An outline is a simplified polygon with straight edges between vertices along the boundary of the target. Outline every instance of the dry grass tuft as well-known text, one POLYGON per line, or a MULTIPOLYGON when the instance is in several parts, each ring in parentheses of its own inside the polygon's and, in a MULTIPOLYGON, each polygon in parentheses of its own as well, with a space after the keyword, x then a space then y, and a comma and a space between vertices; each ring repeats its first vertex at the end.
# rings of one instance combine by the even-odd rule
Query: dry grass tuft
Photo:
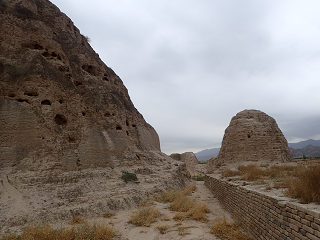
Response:
POLYGON ((159 225, 155 228, 158 229, 161 234, 165 234, 170 227, 169 225, 159 225))
POLYGON ((244 234, 241 230, 240 225, 235 223, 231 224, 226 222, 226 219, 224 219, 217 222, 213 223, 209 232, 220 238, 223 240, 250 240, 253 239, 245 235, 244 234))
POLYGON ((79 224, 83 224, 87 222, 88 221, 84 218, 80 216, 74 216, 70 222, 69 224, 72 225, 79 224))
POLYGON ((191 194, 194 190, 195 192, 196 187, 195 185, 191 185, 181 190, 171 190, 167 192, 164 192, 160 194, 155 196, 155 200, 159 202, 167 203, 169 202, 173 202, 174 200, 183 196, 187 196, 191 194))
POLYGON ((129 223, 131 223, 138 226, 144 226, 149 227, 152 223, 156 222, 161 215, 162 215, 159 210, 154 208, 149 207, 146 207, 139 209, 132 214, 130 218, 129 223))
POLYGON ((207 215, 205 214, 210 212, 206 205, 205 204, 197 203, 188 211, 189 216, 191 219, 203 222, 207 222, 208 220, 206 216, 207 215))
POLYGON ((271 166, 268 168, 263 168, 258 166, 254 164, 240 166, 239 165, 238 170, 234 170, 226 169, 222 174, 223 177, 231 177, 239 175, 241 180, 251 181, 255 181, 269 179, 273 179, 277 181, 288 177, 297 175, 297 173, 301 171, 303 168, 302 166, 280 165, 275 165, 271 166))
POLYGON ((179 208, 176 210, 174 211, 179 211, 173 217, 174 220, 177 221, 182 221, 186 219, 191 219, 204 222, 207 222, 208 220, 205 214, 210 212, 206 205, 204 204, 199 203, 195 201, 192 201, 192 206, 184 208, 179 208))
POLYGON ((296 178, 293 177, 288 179, 285 183, 288 188, 287 193, 290 196, 294 198, 298 198, 302 203, 307 203, 314 202, 320 204, 320 166, 317 166, 309 168, 299 171, 296 178))
POLYGON ((149 198, 146 199, 140 202, 139 207, 146 207, 152 205, 152 200, 149 198))
POLYGON ((252 181, 260 179, 262 179, 266 174, 265 170, 261 168, 256 165, 252 164, 245 166, 239 166, 238 169, 241 173, 241 179, 248 181, 252 181))
POLYGON ((104 213, 103 216, 105 218, 110 218, 116 215, 115 214, 115 213, 111 211, 108 211, 104 213))
POLYGON ((189 234, 191 233, 187 230, 189 228, 184 226, 179 226, 178 229, 179 235, 183 236, 189 234))
POLYGON ((106 225, 102 225, 94 223, 92 226, 86 223, 77 227, 73 226, 70 228, 64 227, 66 228, 53 229, 50 225, 36 226, 29 226, 23 229, 22 234, 18 235, 14 233, 12 234, 3 235, 0 240, 61 240, 84 240, 99 239, 110 240, 114 239, 115 235, 115 231, 110 227, 106 225))
POLYGON ((179 222, 183 221, 188 218, 188 213, 181 212, 177 212, 179 213, 176 213, 173 217, 174 220, 179 222))
POLYGON ((225 169, 222 173, 222 176, 225 177, 231 177, 236 176, 241 174, 242 173, 238 170, 225 169))
POLYGON ((165 216, 161 218, 161 221, 170 221, 171 219, 166 216, 165 216))
POLYGON ((177 221, 182 221, 188 218, 195 220, 206 222, 207 221, 206 215, 209 211, 205 204, 200 204, 193 198, 189 196, 196 188, 195 184, 180 190, 172 190, 161 194, 156 197, 156 201, 166 202, 170 202, 170 207, 169 205, 170 210, 179 212, 172 218, 177 221))
POLYGON ((183 196, 183 195, 174 200, 170 205, 170 210, 181 212, 187 212, 192 208, 193 208, 195 204, 195 200, 187 196, 183 196))
POLYGON ((267 168, 262 168, 252 164, 253 165, 241 166, 238 167, 238 171, 228 170, 228 169, 224 171, 223 176, 231 176, 237 172, 238 172, 242 180, 251 181, 256 181, 252 184, 265 184, 265 180, 270 179, 269 186, 265 189, 270 190, 273 188, 287 188, 287 195, 294 198, 298 198, 302 203, 307 203, 314 202, 320 204, 320 166, 310 166, 306 167, 302 166, 282 165, 274 165, 267 168))

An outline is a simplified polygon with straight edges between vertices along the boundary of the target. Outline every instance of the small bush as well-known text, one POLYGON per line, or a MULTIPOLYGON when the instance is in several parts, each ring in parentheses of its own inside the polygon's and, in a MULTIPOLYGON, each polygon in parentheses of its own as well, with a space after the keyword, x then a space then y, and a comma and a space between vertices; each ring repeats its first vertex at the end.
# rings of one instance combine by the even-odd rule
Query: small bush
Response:
POLYGON ((87 36, 83 35, 84 37, 87 41, 89 44, 91 41, 91 39, 87 36))
POLYGON ((149 207, 144 207, 146 208, 139 209, 132 214, 130 218, 129 223, 131 223, 138 226, 144 226, 149 227, 152 223, 156 222, 161 215, 162 215, 158 209, 153 208, 149 207))
POLYGON ((158 229, 161 234, 165 234, 169 228, 169 225, 159 225, 155 228, 158 229))
POLYGON ((227 223, 226 219, 223 219, 212 224, 210 231, 210 233, 211 233, 223 240, 251 240, 251 238, 245 235, 241 230, 241 228, 239 224, 233 223, 234 224, 227 223))
POLYGON ((125 182, 132 181, 137 181, 138 179, 136 175, 137 174, 131 173, 130 173, 127 171, 122 171, 122 175, 121 177, 125 182))

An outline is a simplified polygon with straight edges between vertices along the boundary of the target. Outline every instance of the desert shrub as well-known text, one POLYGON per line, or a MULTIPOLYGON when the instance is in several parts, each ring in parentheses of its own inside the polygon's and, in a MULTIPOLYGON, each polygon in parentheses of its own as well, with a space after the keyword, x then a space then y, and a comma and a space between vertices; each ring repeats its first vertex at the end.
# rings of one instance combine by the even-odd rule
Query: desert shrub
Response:
POLYGON ((289 178, 286 182, 286 186, 288 187, 287 192, 288 195, 294 198, 298 198, 302 203, 306 203, 315 202, 319 204, 320 204, 320 166, 315 166, 317 167, 313 167, 301 170, 298 172, 296 177, 289 178))
POLYGON ((91 39, 87 36, 83 35, 83 36, 87 41, 89 44, 91 41, 91 39))
POLYGON ((122 171, 122 175, 121 177, 125 182, 132 181, 137 181, 138 179, 136 175, 137 174, 131 173, 130 173, 127 171, 122 171))
POLYGON ((155 228, 158 229, 161 234, 165 234, 170 227, 169 225, 159 225, 155 228))
POLYGON ((241 228, 239 224, 235 223, 231 224, 232 223, 227 223, 226 219, 224 219, 213 223, 210 229, 210 233, 211 233, 223 240, 251 240, 251 238, 245 235, 241 230, 241 228))
POLYGON ((75 216, 71 219, 70 224, 72 225, 77 224, 81 224, 86 223, 87 220, 84 218, 80 216, 75 216))
POLYGON ((154 208, 149 207, 146 207, 139 209, 133 213, 130 217, 129 223, 131 223, 138 226, 144 226, 149 227, 152 223, 156 222, 161 215, 162 215, 159 210, 154 208))
POLYGON ((79 240, 86 240, 99 239, 110 240, 114 239, 115 235, 115 231, 110 227, 106 225, 96 224, 95 222, 92 226, 86 223, 75 227, 76 226, 71 227, 67 227, 56 229, 53 228, 49 225, 35 226, 31 226, 25 227, 22 231, 20 235, 16 234, 17 233, 7 234, 3 235, 0 239, 3 240, 58 240, 56 239, 63 240, 72 240, 70 239, 79 240))

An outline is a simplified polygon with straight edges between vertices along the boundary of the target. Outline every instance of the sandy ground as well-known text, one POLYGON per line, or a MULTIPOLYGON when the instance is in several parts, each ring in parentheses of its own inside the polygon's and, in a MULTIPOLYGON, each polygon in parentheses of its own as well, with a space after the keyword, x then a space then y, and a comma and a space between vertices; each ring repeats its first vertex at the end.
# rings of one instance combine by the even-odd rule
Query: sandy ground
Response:
POLYGON ((201 202, 206 203, 210 211, 207 215, 209 222, 205 223, 192 220, 185 220, 179 223, 172 219, 176 212, 170 211, 169 208, 169 204, 159 203, 155 201, 152 203, 155 208, 159 209, 160 212, 164 214, 162 218, 166 217, 170 221, 160 220, 149 227, 139 227, 132 224, 128 223, 131 214, 135 209, 127 211, 120 211, 116 213, 116 215, 108 219, 103 218, 95 219, 96 222, 107 223, 113 226, 115 230, 121 234, 120 240, 139 240, 143 239, 150 240, 166 240, 170 239, 175 240, 196 240, 200 239, 211 240, 220 239, 208 232, 212 222, 212 221, 225 218, 229 221, 232 222, 230 214, 222 208, 218 201, 204 185, 204 181, 194 181, 197 187, 192 196, 196 198, 201 202), (162 234, 155 228, 159 225, 168 225, 169 227, 165 234, 162 234), (185 235, 178 235, 182 232, 178 230, 182 228, 185 235))

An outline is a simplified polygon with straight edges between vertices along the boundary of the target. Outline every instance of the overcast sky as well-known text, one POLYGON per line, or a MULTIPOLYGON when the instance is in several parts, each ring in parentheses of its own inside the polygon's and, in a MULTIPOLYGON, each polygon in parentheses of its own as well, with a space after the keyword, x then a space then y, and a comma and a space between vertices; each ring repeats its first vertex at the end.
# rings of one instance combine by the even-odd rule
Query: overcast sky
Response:
POLYGON ((64 13, 68 15, 83 34, 91 39, 91 45, 106 65, 112 68, 123 81, 136 108, 155 129, 159 135, 162 151, 168 154, 175 152, 197 151, 215 147, 220 147, 225 128, 229 125, 232 116, 245 109, 256 109, 264 112, 275 119, 289 143, 312 138, 320 140, 320 0, 314 0, 160 0, 51 0, 64 13))

